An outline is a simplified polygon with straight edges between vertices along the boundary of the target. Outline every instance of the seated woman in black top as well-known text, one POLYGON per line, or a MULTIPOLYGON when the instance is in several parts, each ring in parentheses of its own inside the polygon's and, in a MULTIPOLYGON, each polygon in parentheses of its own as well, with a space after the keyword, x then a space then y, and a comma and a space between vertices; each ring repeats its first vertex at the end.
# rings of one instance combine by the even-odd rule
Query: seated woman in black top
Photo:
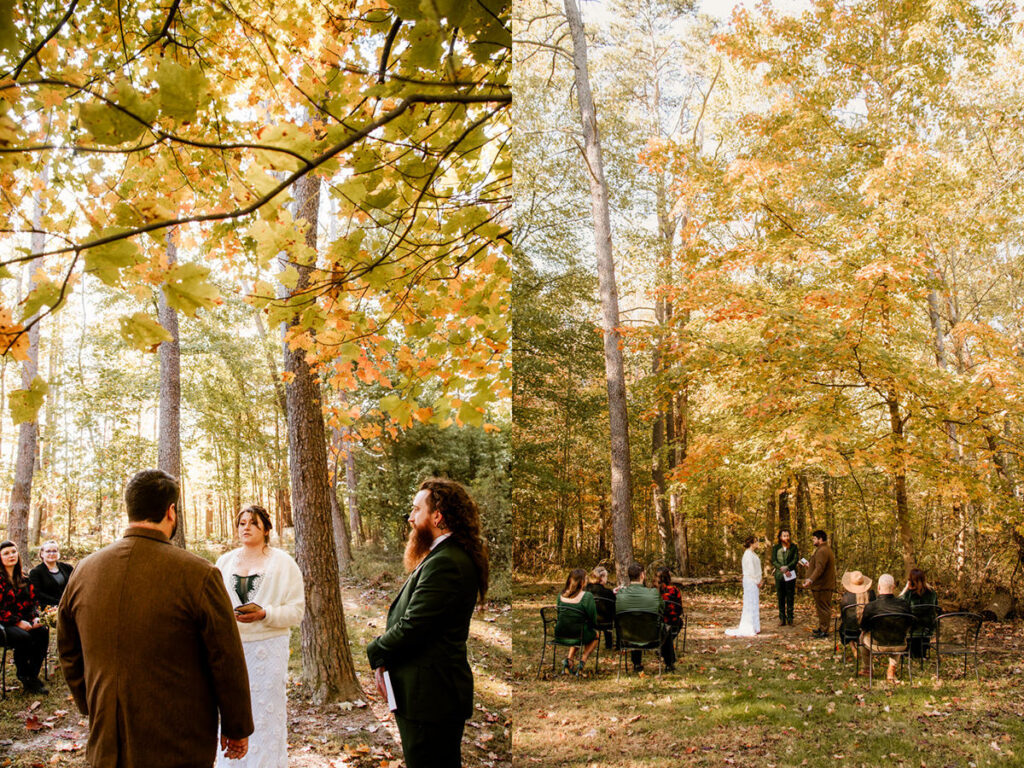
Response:
POLYGON ((45 541, 40 550, 42 562, 31 570, 28 577, 33 587, 37 602, 40 608, 58 605, 65 589, 73 568, 69 563, 59 562, 60 551, 57 542, 53 540, 45 541))
POLYGON ((578 568, 572 570, 568 576, 563 590, 557 599, 557 618, 554 632, 557 644, 570 645, 568 656, 563 663, 563 672, 572 672, 578 675, 583 669, 587 660, 597 645, 598 641, 595 628, 597 620, 594 596, 582 588, 586 575, 584 570, 578 568), (582 659, 575 665, 575 658, 577 649, 582 643, 582 659))
POLYGON ((597 625, 599 629, 603 628, 605 648, 613 648, 612 628, 614 624, 615 614, 615 594, 613 590, 607 587, 608 571, 604 566, 596 566, 589 575, 585 590, 594 595, 596 605, 597 625))
MULTIPOLYGON (((851 571, 843 574, 841 581, 844 591, 840 601, 841 618, 840 631, 840 641, 850 646, 855 658, 857 657, 861 632, 860 622, 865 606, 876 598, 875 590, 871 589, 872 580, 859 571, 851 571), (859 606, 854 609, 846 610, 847 606, 859 606)), ((867 676, 868 672, 866 668, 861 670, 860 675, 867 676)))
POLYGON ((49 691, 37 677, 46 654, 49 640, 49 629, 39 623, 37 606, 32 585, 24 577, 19 553, 15 544, 10 540, 0 543, 0 623, 3 627, 7 646, 12 648, 18 678, 22 683, 27 693, 45 693, 49 691))
POLYGON ((927 653, 930 643, 930 639, 934 632, 935 618, 939 613, 937 593, 927 584, 925 572, 917 567, 910 570, 907 584, 899 596, 909 604, 917 620, 911 634, 910 647, 913 658, 923 658, 927 653))

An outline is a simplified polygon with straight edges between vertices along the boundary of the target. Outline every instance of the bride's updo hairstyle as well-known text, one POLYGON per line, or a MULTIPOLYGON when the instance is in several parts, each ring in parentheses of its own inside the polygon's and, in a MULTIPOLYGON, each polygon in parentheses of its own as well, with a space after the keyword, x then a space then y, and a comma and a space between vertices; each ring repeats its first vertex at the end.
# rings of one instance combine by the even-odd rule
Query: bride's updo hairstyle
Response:
POLYGON ((253 518, 258 519, 264 536, 264 544, 269 546, 270 532, 273 528, 272 522, 268 512, 260 505, 253 504, 242 508, 237 514, 234 522, 236 531, 244 514, 249 513, 253 518))

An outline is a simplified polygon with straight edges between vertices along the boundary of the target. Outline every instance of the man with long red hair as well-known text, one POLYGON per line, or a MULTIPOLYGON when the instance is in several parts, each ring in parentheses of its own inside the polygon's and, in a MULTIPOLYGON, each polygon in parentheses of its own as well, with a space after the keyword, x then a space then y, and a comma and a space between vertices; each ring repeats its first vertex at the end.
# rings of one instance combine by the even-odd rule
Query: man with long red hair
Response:
POLYGON ((396 717, 407 767, 460 768, 462 731, 473 710, 473 679, 466 650, 471 617, 478 599, 483 602, 488 584, 488 553, 480 531, 478 509, 466 490, 453 480, 431 478, 423 482, 413 500, 409 521, 411 527, 405 551, 405 566, 411 573, 389 609, 385 633, 368 644, 367 653, 381 695, 387 697, 396 717))

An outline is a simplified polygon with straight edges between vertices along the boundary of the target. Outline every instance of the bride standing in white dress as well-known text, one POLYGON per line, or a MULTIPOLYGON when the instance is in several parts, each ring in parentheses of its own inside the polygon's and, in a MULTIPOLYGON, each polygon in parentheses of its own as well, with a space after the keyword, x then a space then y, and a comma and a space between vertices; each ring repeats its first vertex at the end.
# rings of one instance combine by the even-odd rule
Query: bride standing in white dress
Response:
POLYGON ((745 551, 742 558, 743 584, 743 605, 740 623, 738 627, 725 630, 726 635, 737 637, 749 637, 756 636, 760 631, 760 620, 759 591, 762 581, 763 573, 760 559, 755 551, 758 546, 755 536, 748 536, 744 543, 745 551))
POLYGON ((249 675, 254 731, 249 738, 247 755, 238 760, 226 758, 221 750, 218 755, 217 768, 285 768, 288 762, 287 747, 287 684, 290 628, 300 623, 304 612, 304 591, 301 573, 295 561, 283 550, 270 547, 268 543, 272 524, 268 513, 260 506, 252 505, 243 509, 236 518, 236 529, 242 546, 223 555, 217 563, 235 611, 249 675))

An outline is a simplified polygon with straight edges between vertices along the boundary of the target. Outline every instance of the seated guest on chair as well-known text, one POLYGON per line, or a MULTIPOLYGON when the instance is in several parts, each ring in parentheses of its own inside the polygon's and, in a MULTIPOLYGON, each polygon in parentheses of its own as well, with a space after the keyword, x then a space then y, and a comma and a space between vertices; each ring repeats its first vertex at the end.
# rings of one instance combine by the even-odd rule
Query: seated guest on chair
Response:
POLYGON ((564 643, 578 642, 582 637, 583 645, 582 657, 577 664, 575 660, 578 645, 569 648, 568 658, 563 661, 563 673, 579 674, 583 669, 590 655, 594 651, 598 641, 595 627, 597 622, 596 606, 593 594, 583 589, 583 585, 586 575, 584 569, 576 568, 569 573, 563 590, 557 600, 557 618, 555 628, 555 638, 564 643))
POLYGON ((669 567, 661 567, 657 572, 658 588, 662 601, 662 617, 668 631, 661 648, 661 652, 667 672, 675 671, 675 654, 674 641, 682 626, 682 597, 680 589, 672 583, 669 567))
MULTIPOLYGON (((912 611, 918 606, 938 606, 937 593, 927 584, 924 571, 918 568, 914 568, 910 570, 907 584, 899 597, 905 600, 910 606, 912 611)), ((917 631, 911 638, 911 655, 915 658, 922 658, 927 650, 930 640, 924 629, 919 626, 917 631)), ((915 614, 920 620, 921 614, 915 614)))
MULTIPOLYGON (((842 642, 849 644, 856 660, 858 654, 860 633, 860 622, 865 606, 876 599, 876 593, 871 587, 873 581, 859 571, 850 571, 843 574, 841 581, 844 591, 840 601, 841 620, 840 633, 842 642), (855 605, 859 607, 854 610, 847 611, 846 607, 855 605)), ((867 676, 868 672, 865 667, 859 674, 867 676)))
POLYGON ((49 690, 38 678, 49 644, 49 628, 39 623, 38 608, 32 585, 24 576, 19 552, 13 541, 0 542, 0 624, 4 626, 7 647, 12 647, 17 676, 27 694, 45 694, 49 690))
MULTIPOLYGON (((642 611, 660 614, 662 609, 662 600, 658 590, 651 588, 647 588, 644 584, 644 570, 641 565, 634 563, 629 566, 627 573, 629 580, 629 584, 616 590, 616 614, 628 611, 642 611)), ((643 672, 642 652, 634 649, 631 653, 631 659, 635 672, 643 672)))
POLYGON ((40 550, 42 562, 31 570, 28 577, 34 589, 40 608, 44 608, 58 605, 63 594, 73 568, 70 564, 59 561, 60 552, 58 543, 52 539, 44 542, 40 550))
MULTIPOLYGON (((901 645, 889 646, 880 644, 871 637, 872 626, 876 617, 884 615, 903 614, 913 619, 913 614, 908 603, 894 595, 894 578, 889 574, 882 574, 878 581, 878 597, 864 608, 861 619, 860 626, 862 631, 861 644, 875 652, 902 650, 905 646, 901 645)), ((896 679, 896 658, 890 656, 886 679, 893 683, 896 679)))
MULTIPOLYGON (((614 623, 615 609, 615 594, 613 590, 607 587, 608 571, 604 566, 596 566, 588 576, 588 583, 584 589, 594 595, 596 605, 598 625, 610 626, 614 623)), ((604 633, 605 648, 613 647, 612 631, 605 628, 604 633)))

